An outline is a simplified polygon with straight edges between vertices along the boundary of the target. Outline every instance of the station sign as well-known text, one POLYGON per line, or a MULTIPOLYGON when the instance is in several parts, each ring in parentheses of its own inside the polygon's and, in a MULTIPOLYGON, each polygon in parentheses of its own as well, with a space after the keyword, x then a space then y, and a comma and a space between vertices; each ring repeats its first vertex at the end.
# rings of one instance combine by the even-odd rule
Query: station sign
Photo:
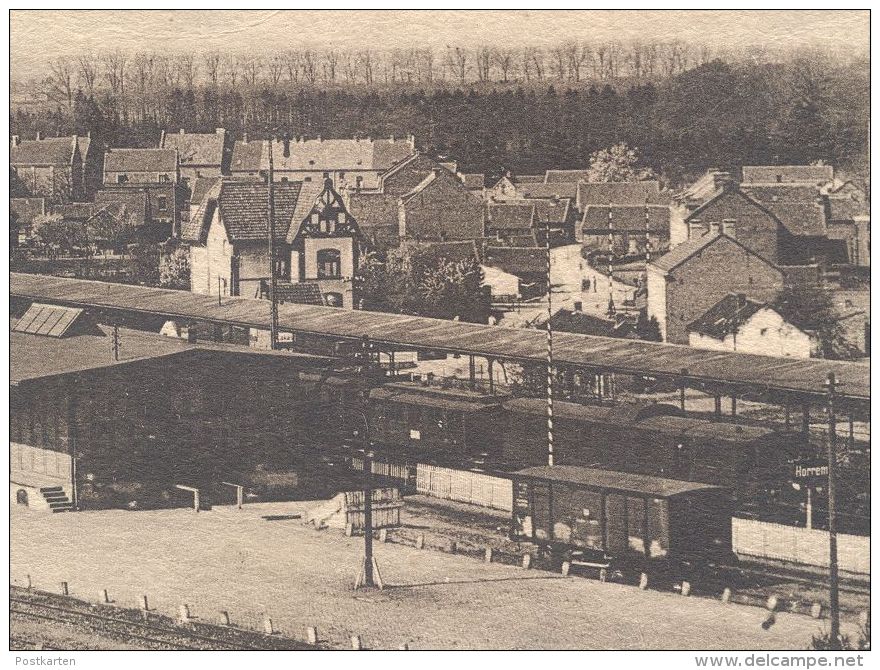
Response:
POLYGON ((829 472, 828 462, 823 459, 811 459, 793 463, 793 479, 797 481, 810 482, 820 481, 827 479, 829 472))

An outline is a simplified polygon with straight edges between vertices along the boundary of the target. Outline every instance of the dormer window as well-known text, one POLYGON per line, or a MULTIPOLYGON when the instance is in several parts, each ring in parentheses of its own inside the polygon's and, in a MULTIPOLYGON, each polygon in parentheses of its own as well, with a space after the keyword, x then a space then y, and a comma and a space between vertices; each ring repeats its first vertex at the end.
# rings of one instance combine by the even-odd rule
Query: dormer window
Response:
POLYGON ((338 223, 343 224, 347 223, 346 222, 346 216, 344 212, 339 212, 337 215, 337 219, 338 223))
POLYGON ((127 174, 118 174, 117 177, 117 183, 119 184, 123 184, 128 182, 128 178, 127 174))

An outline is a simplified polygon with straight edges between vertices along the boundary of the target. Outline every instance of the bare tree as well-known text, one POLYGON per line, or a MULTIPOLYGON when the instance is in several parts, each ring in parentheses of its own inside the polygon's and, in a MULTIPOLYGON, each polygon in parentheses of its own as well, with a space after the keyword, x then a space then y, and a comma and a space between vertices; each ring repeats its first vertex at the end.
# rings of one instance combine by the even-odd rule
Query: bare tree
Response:
POLYGON ((142 119, 147 116, 148 104, 148 100, 152 97, 151 93, 154 82, 156 62, 155 54, 148 52, 139 52, 134 55, 133 60, 134 83, 137 95, 140 102, 140 110, 142 119))
POLYGON ((221 69, 221 57, 219 51, 210 51, 203 54, 203 60, 208 78, 208 80, 213 87, 217 87, 221 69))
POLYGON ((581 73, 584 62, 591 53, 588 47, 577 42, 570 42, 563 45, 569 81, 579 82, 581 78, 581 73))
POLYGON ((492 50, 486 46, 482 46, 477 49, 476 54, 477 74, 479 81, 486 82, 490 81, 490 71, 492 63, 492 50))
POLYGON ((516 66, 515 53, 514 49, 500 48, 494 51, 493 55, 495 64, 501 75, 502 82, 507 83, 516 66))
POLYGON ((235 89, 240 73, 240 63, 238 58, 233 55, 228 54, 223 56, 222 61, 222 71, 225 79, 229 84, 232 89, 235 89))
POLYGON ((419 49, 415 55, 417 59, 417 64, 418 78, 419 82, 430 83, 434 80, 434 51, 430 48, 419 49))
POLYGON ((72 109, 73 103, 73 74, 74 70, 73 65, 69 59, 65 57, 60 57, 50 62, 49 66, 50 70, 50 76, 47 81, 49 89, 49 94, 53 99, 62 100, 67 104, 69 109, 72 109))
POLYGON ((312 86, 316 83, 318 73, 317 54, 312 50, 308 49, 301 52, 301 65, 304 79, 312 86))
POLYGON ((301 68, 301 55, 299 51, 295 50, 286 50, 282 55, 287 74, 288 82, 292 84, 297 84, 299 80, 301 68))
POLYGON ((531 52, 531 61, 533 66, 535 77, 540 81, 545 78, 545 52, 539 47, 534 47, 531 52))
POLYGON ((341 69, 344 80, 347 84, 354 84, 357 79, 357 61, 355 55, 350 50, 346 50, 341 55, 341 69))
POLYGON ((566 71, 566 50, 561 46, 556 46, 550 50, 551 60, 551 68, 557 79, 561 81, 564 79, 566 71))
POLYGON ((267 68, 272 86, 277 89, 281 80, 283 74, 285 70, 285 60, 282 54, 274 53, 269 59, 267 63, 267 68))
POLYGON ((180 52, 174 58, 176 70, 185 87, 191 91, 194 87, 198 71, 198 65, 192 52, 180 52))
POLYGON ((337 73, 339 61, 339 52, 333 49, 326 49, 322 55, 322 69, 324 81, 331 85, 336 84, 337 73))
POLYGON ((447 47, 447 63, 454 74, 458 77, 460 84, 465 84, 467 74, 471 68, 469 64, 469 55, 467 50, 460 47, 447 47))
POLYGON ((84 88, 89 96, 94 95, 97 78, 97 69, 95 55, 89 52, 85 52, 77 57, 78 81, 80 86, 84 88))
POLYGON ((121 49, 116 49, 105 53, 101 59, 104 65, 105 72, 104 73, 113 94, 120 97, 124 96, 125 90, 125 78, 128 61, 127 55, 121 49))
POLYGON ((369 86, 373 84, 374 78, 374 59, 372 50, 366 49, 358 52, 357 58, 358 62, 358 69, 362 72, 364 79, 364 83, 369 86))

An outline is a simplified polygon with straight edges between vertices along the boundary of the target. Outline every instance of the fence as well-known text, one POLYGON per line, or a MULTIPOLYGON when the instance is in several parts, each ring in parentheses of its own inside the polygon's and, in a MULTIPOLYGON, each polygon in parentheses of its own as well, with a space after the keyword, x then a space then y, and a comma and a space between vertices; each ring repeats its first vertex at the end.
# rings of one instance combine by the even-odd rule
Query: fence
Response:
POLYGON ((418 492, 438 498, 473 504, 506 511, 512 511, 512 483, 510 479, 492 476, 476 472, 455 470, 426 464, 418 464, 416 468, 416 487, 418 492))
POLYGON ((57 483, 62 485, 69 484, 71 477, 71 457, 67 454, 13 442, 10 445, 10 464, 13 481, 21 484, 39 486, 48 484, 52 480, 58 480, 57 483))
MULTIPOLYGON (((829 544, 827 531, 789 526, 744 519, 733 518, 733 549, 737 554, 784 561, 789 561, 812 566, 829 567, 829 544)), ((838 534, 838 559, 840 569, 850 572, 868 574, 870 570, 870 537, 838 534)))

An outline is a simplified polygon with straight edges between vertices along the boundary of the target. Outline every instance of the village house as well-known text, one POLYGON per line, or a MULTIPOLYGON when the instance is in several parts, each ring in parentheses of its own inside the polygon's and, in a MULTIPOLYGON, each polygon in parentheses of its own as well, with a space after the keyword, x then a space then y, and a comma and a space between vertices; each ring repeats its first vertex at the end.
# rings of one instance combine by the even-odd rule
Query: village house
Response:
POLYGON ((481 285, 485 287, 489 287, 492 302, 513 301, 521 298, 520 279, 517 275, 506 271, 500 268, 486 265, 481 265, 481 270, 482 276, 481 285))
POLYGON ((261 157, 261 170, 268 174, 269 160, 268 150, 272 152, 274 179, 280 183, 297 181, 322 184, 324 179, 332 179, 338 190, 349 189, 374 189, 378 187, 380 175, 397 163, 416 153, 414 135, 403 138, 384 138, 324 139, 286 138, 273 140, 261 157))
POLYGON ((398 236, 402 239, 413 239, 419 241, 472 240, 484 237, 485 210, 483 200, 467 190, 455 175, 442 167, 434 168, 415 188, 399 198, 398 236))
POLYGON ((93 200, 96 193, 101 187, 103 170, 104 148, 92 140, 91 130, 84 136, 77 136, 77 144, 82 163, 82 185, 80 196, 86 200, 93 200))
POLYGON ((615 205, 607 206, 591 205, 586 208, 577 230, 579 240, 586 248, 604 251, 608 251, 610 237, 614 255, 619 256, 643 254, 649 251, 655 254, 663 253, 669 245, 671 207, 663 205, 615 205))
POLYGON ((242 139, 235 141, 232 150, 229 169, 229 173, 233 178, 254 181, 265 180, 267 173, 262 173, 263 156, 267 149, 267 142, 263 140, 250 140, 245 132, 242 139))
POLYGON ((31 198, 10 198, 10 247, 25 246, 32 240, 35 220, 46 215, 47 211, 47 203, 45 197, 35 197, 31 198))
POLYGON ((632 336, 634 331, 633 324, 621 315, 617 315, 613 317, 584 313, 581 302, 576 301, 573 309, 560 309, 555 312, 549 321, 554 332, 566 332, 587 335, 624 338, 632 336))
POLYGON ((758 301, 771 302, 783 288, 784 279, 782 270, 721 229, 715 229, 699 237, 693 237, 665 254, 647 264, 648 317, 656 317, 663 342, 689 344, 688 326, 730 292, 741 293, 758 301))
POLYGON ((582 181, 589 181, 590 170, 584 169, 571 169, 567 170, 551 169, 545 172, 543 183, 549 184, 554 183, 576 183, 582 181))
POLYGON ((834 180, 834 167, 829 165, 764 165, 760 166, 742 166, 742 184, 795 184, 808 185, 816 187, 822 186, 834 180))
POLYGON ((802 329, 791 323, 765 302, 752 299, 743 294, 730 293, 687 326, 690 346, 705 349, 801 358, 808 358, 820 355, 820 344, 816 334, 802 329))
POLYGON ((656 204, 669 205, 671 199, 666 193, 661 192, 659 182, 652 180, 631 182, 587 182, 581 181, 576 184, 575 199, 575 205, 579 212, 584 213, 587 207, 595 205, 628 205, 632 206, 656 204))
MULTIPOLYGON (((329 179, 321 184, 296 182, 276 184, 274 190, 275 237, 279 262, 276 276, 279 280, 279 299, 294 302, 314 302, 348 308, 355 306, 353 279, 358 263, 360 236, 356 221, 347 211, 341 197, 329 179)), ((191 265, 191 290, 198 293, 260 297, 266 294, 269 278, 268 186, 264 183, 230 180, 218 181, 207 194, 201 207, 183 229, 183 239, 190 243, 191 265)))
POLYGON ((543 182, 545 176, 539 175, 521 175, 517 176, 508 171, 490 188, 486 190, 485 197, 496 200, 514 199, 523 197, 522 192, 522 186, 525 184, 535 184, 543 182))
POLYGON ((532 235, 537 224, 536 202, 520 200, 517 201, 489 202, 486 223, 486 236, 501 242, 508 242, 511 237, 532 235))
POLYGON ((186 195, 180 184, 178 154, 176 149, 108 149, 105 154, 102 198, 104 202, 144 198, 146 205, 145 224, 167 231, 166 237, 177 236, 186 195))
POLYGON ((547 287, 547 267, 546 252, 544 248, 536 247, 486 246, 483 252, 483 266, 496 269, 519 278, 519 295, 525 299, 546 295, 547 287))
POLYGON ((17 136, 11 137, 10 156, 10 168, 30 197, 45 197, 56 202, 79 200, 84 196, 83 160, 81 155, 77 136, 49 138, 43 139, 39 133, 36 140, 22 140, 17 136))
POLYGON ((228 171, 230 157, 227 142, 227 134, 225 128, 217 128, 215 133, 200 134, 196 133, 188 133, 181 129, 176 133, 168 133, 162 131, 159 143, 159 149, 175 149, 178 153, 180 181, 191 187, 195 180, 202 178, 217 178, 224 174, 228 171))
POLYGON ((843 247, 841 253, 849 264, 864 267, 870 267, 870 208, 867 203, 852 195, 832 195, 827 198, 828 208, 827 233, 828 239, 840 242, 843 247))

